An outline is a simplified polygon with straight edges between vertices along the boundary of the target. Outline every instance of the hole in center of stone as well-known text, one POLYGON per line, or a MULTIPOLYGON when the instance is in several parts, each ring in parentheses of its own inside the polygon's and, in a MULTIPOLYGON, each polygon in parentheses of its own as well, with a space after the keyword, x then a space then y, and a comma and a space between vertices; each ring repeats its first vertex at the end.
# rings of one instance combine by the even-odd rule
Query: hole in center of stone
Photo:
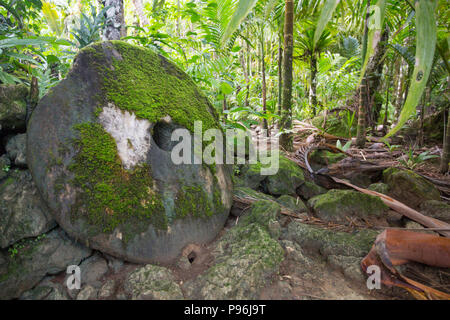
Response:
POLYGON ((187 257, 190 263, 192 264, 195 260, 197 256, 195 252, 193 250, 187 257))
POLYGON ((159 148, 165 151, 171 152, 172 150, 178 143, 177 141, 171 141, 172 133, 177 129, 182 128, 179 126, 177 126, 171 123, 164 122, 160 121, 154 126, 152 135, 153 139, 159 148))

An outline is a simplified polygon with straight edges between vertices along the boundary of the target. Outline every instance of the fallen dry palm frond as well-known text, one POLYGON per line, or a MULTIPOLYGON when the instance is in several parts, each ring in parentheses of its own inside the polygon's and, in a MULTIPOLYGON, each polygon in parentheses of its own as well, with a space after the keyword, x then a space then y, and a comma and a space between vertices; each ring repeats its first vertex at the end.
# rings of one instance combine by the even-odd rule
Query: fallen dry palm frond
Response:
POLYGON ((362 269, 366 272, 369 267, 375 265, 381 268, 381 282, 386 285, 401 287, 409 291, 416 299, 441 299, 450 300, 450 294, 445 293, 417 282, 402 275, 395 267, 411 262, 417 262, 431 266, 449 268, 450 266, 450 239, 441 237, 437 235, 433 235, 402 230, 386 230, 378 236, 371 250, 361 263, 362 269))
POLYGON ((444 222, 424 215, 417 211, 394 199, 385 195, 374 191, 361 188, 354 185, 346 181, 337 178, 331 177, 335 182, 343 184, 363 193, 378 197, 389 207, 393 210, 413 220, 426 227, 431 228, 438 229, 442 229, 439 233, 445 237, 450 238, 450 231, 442 231, 443 230, 450 229, 450 224, 444 222))

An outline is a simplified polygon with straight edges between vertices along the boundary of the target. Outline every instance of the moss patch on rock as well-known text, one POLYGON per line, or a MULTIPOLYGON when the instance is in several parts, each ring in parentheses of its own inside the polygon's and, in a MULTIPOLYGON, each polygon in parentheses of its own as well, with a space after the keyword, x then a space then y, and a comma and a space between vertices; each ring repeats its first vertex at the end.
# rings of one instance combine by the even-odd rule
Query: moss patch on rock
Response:
MULTIPOLYGON (((96 226, 103 232, 111 232, 120 225, 127 225, 137 227, 144 231, 149 223, 163 230, 167 228, 168 223, 161 197, 152 183, 150 168, 146 165, 141 165, 130 171, 124 169, 118 156, 116 142, 103 128, 100 124, 88 123, 76 126, 80 137, 74 142, 80 150, 69 168, 75 175, 73 183, 82 190, 73 214, 72 219, 83 217, 87 218, 90 226, 96 226)), ((123 229, 134 234, 136 230, 123 229)))
POLYGON ((180 300, 184 299, 183 294, 172 273, 167 269, 163 267, 152 265, 147 265, 137 269, 128 276, 124 285, 126 292, 130 294, 133 300, 143 300, 147 299, 164 300, 180 300))
POLYGON ((249 215, 241 219, 239 224, 228 232, 218 243, 214 253, 216 263, 207 272, 196 279, 187 283, 184 288, 190 298, 205 299, 257 299, 260 289, 267 285, 271 275, 277 272, 284 257, 284 250, 271 234, 271 225, 275 220, 280 208, 276 203, 262 200, 254 204, 249 215))
POLYGON ((322 187, 317 185, 313 182, 305 181, 305 183, 300 186, 297 190, 297 194, 301 196, 303 198, 307 200, 308 200, 314 197, 327 192, 328 190, 322 187))
POLYGON ((369 186, 368 189, 382 194, 386 194, 386 196, 389 192, 389 187, 387 184, 381 183, 374 183, 369 186))
POLYGON ((313 198, 308 201, 308 205, 312 208, 317 216, 318 217, 323 220, 332 222, 343 223, 348 222, 347 217, 349 218, 356 217, 362 220, 366 221, 373 218, 381 218, 388 211, 388 207, 377 197, 350 190, 331 190, 325 194, 320 195, 313 198))
POLYGON ((277 173, 273 175, 267 176, 265 187, 269 193, 276 196, 283 195, 296 195, 296 189, 304 183, 305 181, 303 170, 298 166, 298 164, 280 154, 279 159, 279 169, 277 173))
POLYGON ((439 190, 430 182, 416 173, 410 170, 403 170, 396 168, 388 168, 383 173, 383 180, 390 188, 389 194, 395 199, 406 203, 410 206, 416 208, 422 203, 428 200, 441 200, 439 190))
POLYGON ((450 223, 450 205, 445 202, 441 201, 433 200, 428 200, 430 201, 426 201, 420 205, 420 210, 425 214, 430 217, 450 223))
POLYGON ((301 199, 297 198, 297 199, 291 196, 287 195, 283 195, 276 200, 280 205, 285 207, 295 212, 307 212, 307 210, 306 206, 301 199))
POLYGON ((373 245, 378 233, 372 230, 361 230, 352 234, 325 229, 315 226, 304 224, 296 221, 289 224, 285 237, 289 240, 296 242, 305 250, 311 253, 318 253, 326 257, 330 255, 344 256, 363 257, 367 255, 373 245))
POLYGON ((103 76, 104 99, 105 103, 112 102, 120 109, 135 113, 137 117, 155 123, 169 115, 174 123, 178 124, 193 132, 194 126, 194 121, 202 121, 203 130, 220 128, 214 109, 208 100, 197 88, 191 79, 181 70, 165 58, 159 55, 150 49, 132 45, 122 41, 111 41, 107 43, 98 43, 83 49, 81 53, 89 56, 91 60, 96 62, 98 70, 103 76), (107 58, 103 54, 102 46, 112 45, 118 54, 113 57, 112 65, 108 65, 107 58))
POLYGON ((311 166, 316 170, 329 165, 337 163, 346 158, 346 155, 345 155, 341 153, 333 153, 329 151, 323 150, 314 150, 310 155, 309 159, 310 163, 311 166))
POLYGON ((248 187, 254 189, 258 189, 263 181, 268 177, 261 175, 262 164, 259 162, 255 164, 244 165, 240 167, 238 173, 234 176, 235 186, 238 187, 248 187))

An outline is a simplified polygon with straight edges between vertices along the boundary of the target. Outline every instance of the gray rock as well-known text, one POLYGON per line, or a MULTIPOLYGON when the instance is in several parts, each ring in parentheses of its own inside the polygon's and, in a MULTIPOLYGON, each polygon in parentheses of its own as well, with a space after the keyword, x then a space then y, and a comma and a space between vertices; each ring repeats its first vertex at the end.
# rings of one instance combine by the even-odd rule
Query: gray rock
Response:
MULTIPOLYGON (((261 200, 268 200, 275 201, 275 198, 271 196, 254 190, 248 187, 235 187, 233 192, 234 196, 247 199, 254 200, 254 201, 261 200)), ((238 202, 234 202, 231 210, 231 214, 234 216, 238 217, 245 213, 244 210, 248 209, 248 205, 239 203, 238 202)))
POLYGON ((173 263, 186 245, 190 243, 206 244, 213 240, 224 227, 232 205, 232 171, 230 165, 175 164, 172 160, 172 148, 179 145, 171 141, 172 132, 184 127, 192 134, 195 121, 201 121, 204 129, 221 127, 214 107, 189 76, 171 62, 151 50, 119 41, 115 42, 106 41, 89 46, 79 52, 68 75, 39 102, 29 122, 27 133, 27 161, 37 187, 59 225, 72 237, 78 239, 93 249, 135 263, 173 263))
POLYGON ((325 221, 339 223, 349 223, 348 218, 360 220, 358 221, 376 221, 382 223, 387 216, 388 208, 381 200, 380 198, 351 190, 331 190, 325 194, 320 195, 313 198, 308 201, 308 206, 312 208, 318 218, 325 221))
POLYGON ((363 283, 366 281, 366 277, 362 271, 360 264, 363 258, 349 256, 329 255, 327 259, 328 264, 333 268, 338 270, 342 272, 347 279, 353 280, 358 283, 363 283))
POLYGON ((275 202, 266 200, 259 200, 252 204, 248 213, 241 217, 239 221, 240 225, 243 226, 249 225, 255 223, 269 231, 271 225, 273 226, 280 214, 281 208, 279 204, 275 202))
POLYGON ((183 294, 179 286, 171 272, 167 268, 151 265, 147 265, 137 269, 128 276, 124 285, 125 290, 131 295, 133 300, 180 300, 184 299, 183 294))
POLYGON ((56 222, 52 217, 47 207, 42 200, 28 171, 13 171, 7 179, 0 182, 0 247, 5 248, 22 239, 34 237, 49 231, 56 226, 56 222))
POLYGON ((100 289, 98 293, 98 298, 101 299, 106 299, 111 298, 114 294, 115 289, 116 285, 116 281, 112 279, 113 280, 110 280, 106 281, 100 289))
POLYGON ((314 197, 327 192, 328 190, 322 187, 317 185, 313 182, 305 181, 305 183, 300 186, 297 190, 297 195, 298 195, 307 200, 308 200, 314 197))
POLYGON ((426 201, 420 205, 420 208, 421 212, 430 217, 450 223, 450 205, 443 201, 429 200, 430 201, 426 201))
POLYGON ((389 186, 387 184, 381 183, 374 183, 369 186, 368 189, 379 193, 386 194, 386 196, 389 192, 389 186))
POLYGON ((23 168, 27 168, 26 149, 26 134, 20 134, 12 137, 7 141, 6 147, 6 151, 8 156, 13 163, 17 166, 23 168))
POLYGON ((287 208, 295 212, 307 212, 307 208, 306 206, 300 198, 295 198, 291 196, 287 195, 286 195, 279 197, 276 201, 282 206, 287 208))
POLYGON ((98 289, 95 288, 89 285, 88 285, 81 289, 77 296, 77 300, 93 300, 97 299, 98 295, 98 289))
POLYGON ((195 279, 187 282, 184 286, 188 297, 192 299, 257 299, 260 290, 270 284, 270 277, 278 271, 284 256, 283 248, 272 237, 268 231, 279 210, 278 204, 267 201, 260 201, 255 203, 257 210, 252 210, 249 215, 242 218, 237 226, 233 228, 218 242, 214 252, 215 264, 202 275, 195 279))
POLYGON ((6 155, 4 155, 0 157, 0 181, 8 176, 8 172, 10 171, 11 162, 8 156, 6 155))
POLYGON ((395 199, 404 203, 413 208, 417 208, 424 202, 430 200, 441 200, 439 190, 430 182, 413 171, 407 170, 403 170, 396 168, 389 168, 383 172, 383 180, 389 187, 389 195, 395 199))
POLYGON ((239 174, 236 175, 235 184, 236 187, 247 187, 255 190, 259 188, 261 184, 267 177, 261 175, 261 164, 260 163, 256 164, 249 164, 241 166, 239 174))
POLYGON ((26 126, 25 124, 26 114, 26 98, 28 94, 28 88, 24 85, 0 85, 0 130, 24 130, 26 126))
POLYGON ((108 262, 108 267, 115 273, 117 273, 121 271, 124 266, 124 262, 123 260, 117 259, 111 256, 104 254, 104 255, 108 262))
POLYGON ((361 230, 353 234, 325 229, 320 228, 316 226, 309 225, 294 221, 288 227, 285 234, 283 234, 283 239, 295 242, 306 252, 313 254, 319 254, 325 257, 332 255, 344 256, 363 257, 367 255, 373 245, 378 234, 377 232, 370 230, 361 230))
POLYGON ((279 161, 279 170, 275 175, 271 175, 267 177, 267 182, 265 186, 270 194, 277 196, 284 195, 295 195, 298 187, 305 183, 303 171, 298 165, 298 164, 288 159, 280 154, 279 161))
POLYGON ((315 150, 310 154, 309 159, 309 160, 311 167, 315 170, 319 170, 319 169, 339 162, 347 157, 345 154, 339 153, 335 153, 325 150, 315 150))
POLYGON ((8 257, 7 262, 7 271, 0 275, 0 299, 10 299, 20 297, 22 293, 32 288, 47 275, 54 275, 66 270, 69 265, 78 265, 82 260, 91 254, 91 250, 79 244, 75 243, 60 229, 56 229, 43 237, 27 240, 22 243, 13 257, 8 257))
POLYGON ((108 266, 107 261, 103 258, 97 253, 91 257, 85 260, 80 264, 81 274, 81 285, 88 284, 93 285, 101 279, 108 271, 108 266))
POLYGON ((62 285, 56 282, 52 281, 53 277, 47 277, 34 288, 30 290, 25 292, 20 298, 22 300, 68 300, 69 298, 62 285))
POLYGON ((287 258, 291 259, 300 265, 305 265, 310 266, 314 263, 313 262, 310 258, 305 255, 301 247, 295 242, 288 240, 281 240, 280 243, 285 251, 286 252, 287 258))

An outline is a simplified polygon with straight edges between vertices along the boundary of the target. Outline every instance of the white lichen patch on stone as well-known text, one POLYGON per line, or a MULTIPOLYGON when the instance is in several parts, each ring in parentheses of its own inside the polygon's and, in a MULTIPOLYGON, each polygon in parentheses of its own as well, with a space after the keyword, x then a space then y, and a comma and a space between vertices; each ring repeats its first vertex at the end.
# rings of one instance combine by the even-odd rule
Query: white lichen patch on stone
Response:
POLYGON ((151 136, 150 131, 152 123, 144 119, 138 119, 135 114, 127 111, 123 111, 111 104, 107 104, 109 105, 103 109, 99 116, 99 120, 104 129, 113 137, 116 142, 119 156, 125 169, 129 170, 146 161, 147 155, 151 145, 151 136))

